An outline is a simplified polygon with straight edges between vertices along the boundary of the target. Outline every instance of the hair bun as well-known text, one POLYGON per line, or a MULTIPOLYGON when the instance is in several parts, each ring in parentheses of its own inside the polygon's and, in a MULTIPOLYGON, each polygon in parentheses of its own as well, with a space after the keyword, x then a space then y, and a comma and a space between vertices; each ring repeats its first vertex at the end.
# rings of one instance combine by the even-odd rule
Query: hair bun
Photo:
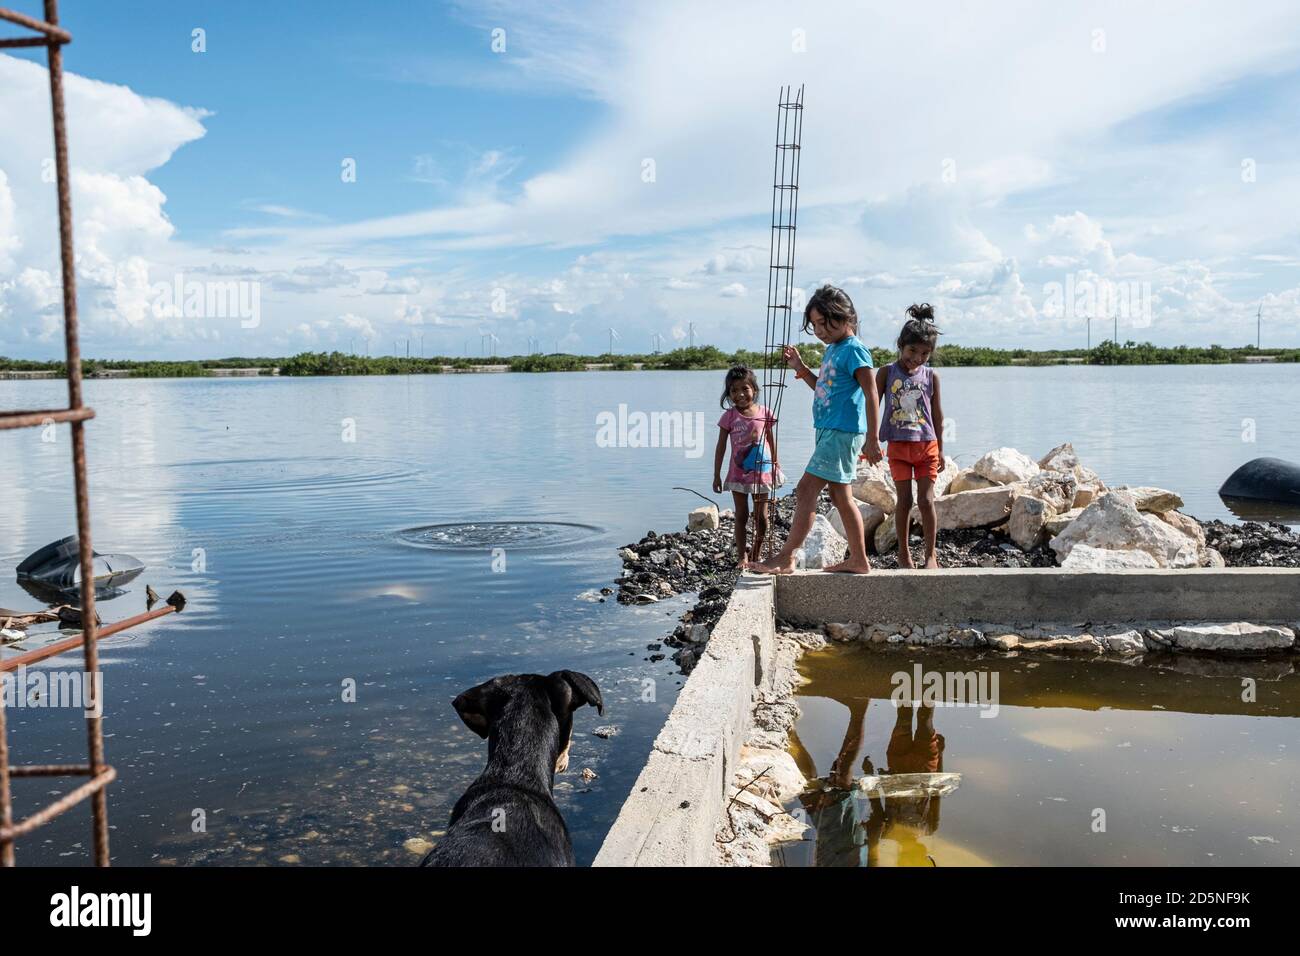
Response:
POLYGON ((928 322, 933 322, 934 316, 934 311, 932 306, 928 303, 912 304, 906 311, 906 314, 912 318, 928 322))

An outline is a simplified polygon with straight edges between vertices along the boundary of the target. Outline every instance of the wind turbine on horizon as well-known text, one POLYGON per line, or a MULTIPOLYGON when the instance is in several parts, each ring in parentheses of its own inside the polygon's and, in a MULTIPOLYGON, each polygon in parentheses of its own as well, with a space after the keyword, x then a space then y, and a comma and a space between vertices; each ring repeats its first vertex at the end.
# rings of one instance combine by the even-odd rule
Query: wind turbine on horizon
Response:
POLYGON ((609 327, 608 331, 610 337, 609 354, 614 354, 614 342, 620 338, 619 334, 613 327, 609 327))
POLYGON ((1262 313, 1262 299, 1257 312, 1257 350, 1261 347, 1262 313))

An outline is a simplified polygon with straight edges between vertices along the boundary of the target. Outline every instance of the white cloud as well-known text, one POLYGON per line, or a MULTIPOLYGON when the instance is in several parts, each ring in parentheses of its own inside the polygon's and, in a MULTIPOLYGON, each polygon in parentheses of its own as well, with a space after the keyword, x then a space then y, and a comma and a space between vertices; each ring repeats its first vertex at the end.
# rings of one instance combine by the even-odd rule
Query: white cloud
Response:
MULTIPOLYGON (((126 334, 152 315, 147 308, 150 262, 164 253, 174 229, 163 211, 165 196, 144 175, 168 160, 177 148, 202 136, 205 113, 139 95, 126 88, 67 73, 65 81, 80 311, 86 336, 126 334)), ((9 313, 0 341, 49 340, 58 321, 50 309, 59 299, 58 238, 49 127, 49 91, 46 71, 33 63, 0 54, 0 190, 0 308, 9 313)))
POLYGON ((339 321, 348 332, 367 340, 374 339, 376 335, 374 327, 369 320, 351 313, 339 316, 339 321))

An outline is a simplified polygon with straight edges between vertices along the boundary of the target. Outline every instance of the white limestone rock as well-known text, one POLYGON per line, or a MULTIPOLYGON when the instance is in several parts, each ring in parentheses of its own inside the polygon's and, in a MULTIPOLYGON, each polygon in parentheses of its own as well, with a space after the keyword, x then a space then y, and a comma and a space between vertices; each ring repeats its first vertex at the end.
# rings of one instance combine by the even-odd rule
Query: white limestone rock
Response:
POLYGON ((1241 654, 1255 654, 1292 648, 1296 641, 1296 633, 1288 627, 1261 625, 1244 622, 1211 622, 1207 623, 1177 625, 1166 629, 1152 629, 1148 633, 1156 642, 1178 650, 1211 652, 1228 655, 1241 654))
POLYGON ((1086 634, 1053 637, 1040 640, 1032 640, 1022 641, 1016 649, 1024 651, 1048 651, 1058 653, 1082 653, 1097 654, 1103 651, 1102 643, 1090 635, 1086 634))
POLYGON ((716 506, 707 505, 692 510, 688 516, 687 531, 716 530, 719 526, 719 512, 716 506))
MULTIPOLYGON (((877 528, 886 518, 886 512, 877 506, 865 501, 856 501, 864 526, 864 539, 867 543, 872 541, 877 528)), ((837 507, 830 512, 828 519, 835 531, 847 539, 843 519, 837 507)))
POLYGON ((875 464, 859 461, 856 471, 857 476, 852 488, 852 494, 857 499, 874 505, 887 514, 892 513, 896 507, 897 495, 896 488, 886 462, 882 461, 875 464))
POLYGON ((945 494, 954 494, 964 491, 995 487, 998 483, 978 475, 970 468, 957 471, 951 478, 945 489, 945 494))
POLYGON ((1084 544, 1076 544, 1061 563, 1062 569, 1080 571, 1099 571, 1147 568, 1154 569, 1161 567, 1149 553, 1139 550, 1113 550, 1097 548, 1084 544))
POLYGON ((1125 492, 1132 498, 1138 511, 1150 513, 1158 513, 1172 511, 1182 507, 1184 503, 1180 496, 1176 493, 1168 490, 1150 486, 1131 487, 1127 486, 1121 486, 1112 490, 1125 492))
POLYGON ((1005 522, 1011 510, 1013 500, 1019 493, 1019 487, 1000 484, 989 488, 975 489, 946 495, 935 501, 936 518, 938 530, 991 527, 1005 522))
POLYGON ((1094 481, 1080 480, 1077 486, 1072 505, 1073 509, 1081 509, 1086 507, 1107 491, 1105 484, 1098 479, 1094 481))
POLYGON ((1045 521, 1044 529, 1049 537, 1054 537, 1062 531, 1083 512, 1083 508, 1074 508, 1063 513, 1055 515, 1045 521))
POLYGON ((1098 639, 1104 644, 1108 652, 1125 656, 1130 656, 1143 653, 1145 649, 1145 643, 1142 633, 1132 628, 1117 632, 1098 635, 1098 639))
POLYGON ((1198 550, 1199 563, 1201 567, 1218 568, 1226 567, 1226 563, 1219 551, 1212 547, 1207 547, 1198 550))
POLYGON ((1064 472, 1073 474, 1076 467, 1080 465, 1080 461, 1071 443, 1067 442, 1054 448, 1041 458, 1038 462, 1040 469, 1047 471, 1064 472))
POLYGON ((1031 550, 1046 539, 1045 523, 1055 513, 1051 505, 1042 499, 1026 494, 1015 497, 1012 504, 1008 529, 1012 542, 1025 551, 1031 550))
POLYGON ((803 545, 804 558, 803 567, 810 569, 821 569, 843 561, 848 547, 846 539, 836 531, 824 515, 818 514, 814 516, 814 524, 803 545))
POLYGON ((1073 474, 1067 472, 1043 471, 1023 484, 1025 494, 1038 498, 1050 505, 1054 513, 1059 514, 1072 509, 1078 483, 1073 474))
POLYGON ((879 555, 884 555, 895 549, 898 543, 897 529, 895 516, 890 514, 878 526, 875 531, 873 541, 875 553, 879 555))
POLYGON ((1063 566, 1072 549, 1079 544, 1106 551, 1122 552, 1143 551, 1152 557, 1157 567, 1185 568, 1199 566, 1196 543, 1169 525, 1152 516, 1139 513, 1132 497, 1123 492, 1115 491, 1103 495, 1091 504, 1050 542, 1063 566))
POLYGON ((1009 651, 1015 649, 1023 642, 1024 638, 1020 635, 1012 633, 997 633, 987 635, 986 639, 988 644, 998 650, 1003 651, 1009 651))
POLYGON ((1196 542, 1199 548, 1203 548, 1207 544, 1203 528, 1195 518, 1175 510, 1156 512, 1156 517, 1178 530, 1196 542))
POLYGON ((988 452, 971 467, 977 475, 989 480, 1003 484, 1029 480, 1040 471, 1039 465, 1027 456, 1013 448, 1002 447, 988 452))
POLYGON ((957 464, 953 458, 944 455, 944 468, 936 476, 933 487, 934 494, 936 498, 946 494, 952 481, 959 471, 957 464))

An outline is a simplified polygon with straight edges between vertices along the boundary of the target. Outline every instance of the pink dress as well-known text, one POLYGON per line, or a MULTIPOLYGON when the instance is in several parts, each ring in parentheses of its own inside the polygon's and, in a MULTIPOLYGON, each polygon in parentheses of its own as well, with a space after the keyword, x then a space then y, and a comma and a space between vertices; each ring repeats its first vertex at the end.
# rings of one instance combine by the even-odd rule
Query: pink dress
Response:
POLYGON ((724 490, 751 494, 768 494, 784 482, 784 478, 771 462, 771 449, 766 445, 765 434, 774 421, 767 407, 759 405, 752 408, 754 417, 747 417, 733 408, 728 409, 718 421, 719 427, 727 431, 730 437, 730 460, 723 486, 724 490))

